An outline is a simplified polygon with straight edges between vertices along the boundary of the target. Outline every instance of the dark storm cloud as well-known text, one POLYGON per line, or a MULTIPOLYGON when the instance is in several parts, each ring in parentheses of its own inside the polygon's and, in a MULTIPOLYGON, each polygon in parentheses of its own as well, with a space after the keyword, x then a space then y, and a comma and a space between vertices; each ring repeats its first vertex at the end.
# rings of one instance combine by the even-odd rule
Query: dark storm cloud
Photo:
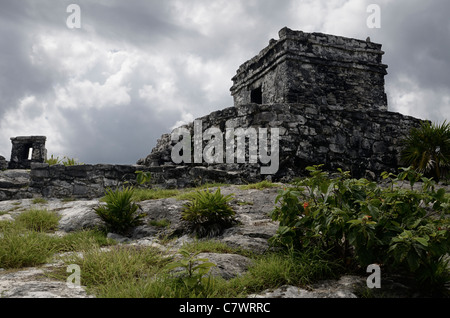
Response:
POLYGON ((176 20, 171 14, 170 6, 169 2, 157 0, 143 1, 139 0, 125 1, 116 1, 103 2, 80 1, 80 6, 83 12, 84 23, 95 26, 95 32, 98 36, 108 38, 114 41, 131 43, 137 46, 148 47, 157 46, 159 42, 174 41, 184 37, 195 36, 193 33, 182 29, 175 24, 176 20))
POLYGON ((10 150, 9 134, 27 134, 37 132, 47 135, 49 154, 67 155, 88 163, 132 163, 149 153, 159 137, 170 130, 177 121, 196 118, 233 104, 230 94, 231 79, 239 65, 251 58, 267 45, 271 38, 278 38, 278 31, 284 26, 309 32, 314 31, 365 39, 369 34, 375 42, 382 43, 386 54, 382 60, 389 65, 386 84, 391 110, 402 111, 429 119, 441 119, 450 113, 449 71, 450 23, 447 16, 450 11, 450 2, 446 0, 421 1, 413 0, 404 1, 380 0, 382 28, 368 30, 366 6, 377 1, 350 0, 337 2, 302 0, 279 1, 265 0, 152 0, 67 1, 45 0, 0 1, 0 94, 2 101, 0 108, 2 139, 0 143, 0 155, 7 155, 10 150), (81 9, 81 29, 69 30, 66 25, 67 5, 77 3, 81 9))
POLYGON ((383 45, 383 49, 386 53, 383 60, 389 67, 386 79, 386 89, 388 93, 390 110, 398 111, 424 119, 440 122, 449 117, 450 111, 450 54, 450 20, 447 15, 450 10, 450 2, 445 0, 419 1, 413 0, 411 1, 387 1, 382 4, 382 28, 374 32, 377 38, 383 45))
POLYGON ((17 101, 25 95, 31 93, 41 94, 46 93, 56 79, 56 75, 52 69, 33 66, 29 58, 29 55, 32 48, 32 31, 39 26, 38 22, 34 20, 29 8, 20 4, 20 1, 1 1, 0 20, 0 95, 2 98, 2 102, 0 106, 0 116, 8 109, 17 106, 17 101))
POLYGON ((450 89, 450 21, 449 17, 450 7, 450 2, 445 0, 434 0, 432 1, 413 1, 403 2, 393 1, 384 7, 382 13, 383 22, 382 27, 383 39, 387 62, 389 62, 392 76, 405 75, 418 83, 423 88, 441 88, 450 89))

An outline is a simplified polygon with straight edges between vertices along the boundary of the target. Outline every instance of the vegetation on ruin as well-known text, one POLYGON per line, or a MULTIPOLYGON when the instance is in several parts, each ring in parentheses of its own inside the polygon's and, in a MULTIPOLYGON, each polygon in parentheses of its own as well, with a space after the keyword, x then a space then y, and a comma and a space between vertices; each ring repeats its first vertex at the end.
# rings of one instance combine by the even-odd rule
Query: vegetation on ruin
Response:
POLYGON ((58 157, 54 157, 53 153, 50 158, 46 159, 46 161, 45 162, 50 165, 62 164, 65 166, 69 166, 82 165, 84 164, 78 161, 78 160, 74 158, 70 158, 66 156, 65 156, 61 159, 58 157))
POLYGON ((403 163, 407 166, 411 166, 419 172, 438 181, 443 179, 450 180, 450 124, 445 121, 441 124, 437 124, 426 121, 418 128, 413 128, 410 133, 403 142, 403 148, 401 156, 403 163))

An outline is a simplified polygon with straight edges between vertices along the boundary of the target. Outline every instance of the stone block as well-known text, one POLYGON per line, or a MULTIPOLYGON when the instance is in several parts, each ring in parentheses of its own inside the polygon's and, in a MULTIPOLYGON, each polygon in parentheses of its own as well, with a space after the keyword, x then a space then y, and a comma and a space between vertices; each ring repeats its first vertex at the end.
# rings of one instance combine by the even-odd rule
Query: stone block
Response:
POLYGON ((49 167, 42 169, 32 169, 30 173, 31 178, 35 179, 36 178, 48 178, 50 175, 48 168, 49 167))
POLYGON ((4 157, 2 156, 0 156, 0 171, 2 170, 6 170, 8 167, 8 163, 4 157))
POLYGON ((74 184, 73 187, 72 195, 75 196, 87 196, 88 192, 88 187, 84 184, 74 184))

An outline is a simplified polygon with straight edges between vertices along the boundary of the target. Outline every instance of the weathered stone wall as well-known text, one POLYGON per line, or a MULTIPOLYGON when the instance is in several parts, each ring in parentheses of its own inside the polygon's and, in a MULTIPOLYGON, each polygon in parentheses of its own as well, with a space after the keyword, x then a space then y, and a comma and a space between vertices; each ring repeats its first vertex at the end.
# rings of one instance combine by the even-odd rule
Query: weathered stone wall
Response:
MULTIPOLYGON (((240 182, 255 181, 269 178, 276 181, 290 180, 294 177, 304 175, 306 166, 316 164, 324 164, 327 170, 334 171, 338 168, 350 171, 356 177, 378 178, 383 171, 395 171, 400 165, 401 140, 409 133, 411 128, 420 125, 421 120, 397 113, 373 110, 368 111, 350 110, 337 106, 294 104, 280 104, 262 105, 250 104, 217 111, 198 119, 203 122, 203 133, 207 128, 218 127, 224 134, 227 128, 244 128, 252 127, 279 128, 280 135, 279 146, 279 157, 280 167, 276 174, 268 176, 261 175, 260 170, 261 164, 231 164, 226 162, 219 164, 180 164, 177 169, 189 171, 182 175, 189 177, 194 166, 197 171, 201 167, 212 174, 223 174, 222 178, 234 179, 240 182)), ((165 134, 159 140, 152 153, 137 163, 155 167, 173 166, 171 155, 172 149, 176 141, 171 141, 171 134, 165 134)), ((194 135, 193 123, 185 127, 194 135)), ((183 178, 172 178, 177 181, 183 178)), ((224 145, 224 157, 226 152, 224 145)))
POLYGON ((384 88, 387 65, 382 64, 382 57, 381 44, 320 33, 305 33, 284 28, 279 32, 280 40, 271 40, 269 46, 262 50, 258 55, 241 65, 233 79, 233 85, 230 90, 234 98, 235 106, 248 104, 252 102, 265 104, 280 103, 295 103, 312 104, 317 103, 333 105, 354 109, 370 109, 387 110, 387 100, 384 88), (258 96, 259 101, 254 100, 252 95, 255 91, 258 96))
POLYGON ((30 176, 29 192, 47 197, 64 198, 94 198, 103 196, 107 188, 114 188, 122 185, 126 182, 133 184, 136 179, 136 171, 140 170, 147 171, 146 167, 141 167, 133 165, 114 165, 108 164, 86 165, 67 166, 61 165, 51 165, 45 164, 32 164, 30 176))

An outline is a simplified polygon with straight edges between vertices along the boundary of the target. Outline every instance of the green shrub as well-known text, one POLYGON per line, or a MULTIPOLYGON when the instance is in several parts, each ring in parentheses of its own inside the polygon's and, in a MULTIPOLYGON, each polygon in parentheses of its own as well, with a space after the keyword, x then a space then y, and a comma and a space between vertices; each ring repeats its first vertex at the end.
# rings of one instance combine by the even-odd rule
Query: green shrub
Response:
POLYGON ((365 179, 351 179, 349 173, 341 171, 334 179, 329 178, 327 173, 320 170, 321 166, 308 167, 311 177, 295 182, 294 187, 281 191, 276 200, 278 204, 272 213, 272 218, 280 222, 279 230, 270 241, 298 249, 315 246, 328 250, 345 261, 355 259, 361 268, 374 263, 383 264, 388 270, 405 272, 420 277, 420 281, 445 281, 449 274, 441 271, 447 264, 443 257, 449 252, 450 241, 448 217, 450 204, 444 189, 436 190, 433 181, 422 176, 409 167, 396 176, 384 173, 384 178, 392 181, 392 186, 385 188, 365 179), (399 181, 410 181, 411 188, 417 180, 423 181, 423 189, 419 191, 394 186, 399 181))
POLYGON ((182 258, 166 265, 165 270, 170 271, 177 269, 182 269, 179 271, 175 272, 177 285, 175 285, 178 291, 174 292, 179 295, 184 295, 184 297, 202 297, 204 298, 209 296, 213 287, 210 272, 211 268, 217 265, 207 259, 197 258, 198 252, 192 254, 183 248, 178 251, 181 254, 182 258))
POLYGON ((408 136, 403 142, 403 149, 401 155, 403 163, 407 166, 412 166, 420 172, 438 181, 442 178, 448 178, 450 171, 450 124, 445 121, 441 125, 424 122, 420 128, 413 128, 408 136))
POLYGON ((221 233, 225 229, 232 226, 235 222, 235 212, 228 203, 232 200, 232 194, 226 196, 222 195, 219 187, 214 193, 209 190, 199 191, 196 192, 191 195, 189 201, 183 206, 182 217, 184 220, 188 222, 191 232, 196 234, 198 237, 215 236, 221 233))
POLYGON ((108 189, 105 196, 102 200, 107 204, 103 205, 100 205, 94 209, 97 214, 106 224, 107 230, 113 232, 120 234, 127 234, 131 228, 142 224, 142 219, 144 215, 138 213, 139 206, 132 201, 133 193, 133 187, 123 187, 123 189, 115 189, 117 190, 108 189))

